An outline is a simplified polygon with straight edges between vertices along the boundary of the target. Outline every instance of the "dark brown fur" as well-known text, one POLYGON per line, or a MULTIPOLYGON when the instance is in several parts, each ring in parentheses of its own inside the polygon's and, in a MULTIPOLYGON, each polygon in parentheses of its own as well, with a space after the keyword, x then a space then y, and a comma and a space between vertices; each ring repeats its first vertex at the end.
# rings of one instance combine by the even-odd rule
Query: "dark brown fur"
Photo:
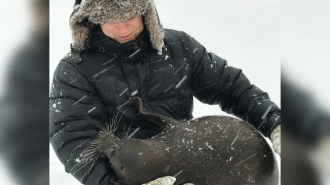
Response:
POLYGON ((270 147, 264 138, 257 130, 247 123, 235 118, 223 116, 208 116, 188 121, 177 121, 160 115, 147 113, 143 111, 141 100, 136 98, 139 103, 139 111, 141 116, 163 129, 161 133, 150 139, 141 140, 139 139, 130 139, 120 140, 111 133, 109 133, 104 137, 100 151, 108 157, 118 177, 123 180, 125 185, 140 185, 164 176, 175 176, 177 179, 175 184, 189 183, 194 183, 195 185, 244 184, 277 185, 279 180, 279 175, 278 168, 275 157, 270 147))

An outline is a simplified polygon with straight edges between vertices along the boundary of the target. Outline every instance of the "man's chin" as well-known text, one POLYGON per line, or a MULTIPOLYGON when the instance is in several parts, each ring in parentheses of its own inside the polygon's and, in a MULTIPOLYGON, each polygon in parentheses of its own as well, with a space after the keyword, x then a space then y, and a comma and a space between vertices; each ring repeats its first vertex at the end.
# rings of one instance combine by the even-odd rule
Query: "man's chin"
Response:
POLYGON ((117 43, 118 41, 121 45, 122 44, 126 43, 132 40, 117 40, 117 43))

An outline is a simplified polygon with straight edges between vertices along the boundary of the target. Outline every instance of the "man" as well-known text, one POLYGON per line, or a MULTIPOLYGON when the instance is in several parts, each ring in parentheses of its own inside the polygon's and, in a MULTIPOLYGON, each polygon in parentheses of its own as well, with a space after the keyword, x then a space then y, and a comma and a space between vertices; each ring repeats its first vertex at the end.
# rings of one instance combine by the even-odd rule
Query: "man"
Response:
POLYGON ((129 126, 134 138, 147 138, 153 136, 156 132, 151 128, 147 127, 137 115, 135 109, 130 106, 129 97, 138 96, 143 100, 143 105, 146 111, 157 113, 176 119, 192 119, 193 96, 208 104, 219 104, 221 109, 238 117, 250 123, 267 137, 271 137, 275 149, 279 154, 280 110, 269 98, 267 94, 250 83, 241 70, 227 66, 227 61, 209 52, 193 38, 183 32, 163 28, 160 23, 154 3, 149 0, 128 0, 124 1, 112 0, 86 0, 76 2, 75 10, 70 19, 70 23, 73 39, 71 53, 60 62, 54 74, 54 78, 50 100, 50 138, 54 149, 67 171, 71 173, 84 184, 114 184, 118 180, 106 158, 99 158, 93 165, 88 163, 80 169, 76 169, 81 159, 81 153, 91 140, 95 139, 107 122, 119 112, 122 116, 115 134, 121 136, 129 126), (90 166, 94 167, 88 172, 90 166))

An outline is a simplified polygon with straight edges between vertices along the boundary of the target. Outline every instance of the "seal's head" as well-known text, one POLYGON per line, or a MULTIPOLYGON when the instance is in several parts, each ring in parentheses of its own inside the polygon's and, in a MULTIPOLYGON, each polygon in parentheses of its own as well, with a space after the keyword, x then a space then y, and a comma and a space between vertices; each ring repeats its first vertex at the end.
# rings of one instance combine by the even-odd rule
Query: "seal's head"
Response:
POLYGON ((164 148, 166 148, 167 143, 163 143, 152 140, 145 140, 135 139, 131 138, 131 139, 119 141, 117 144, 119 148, 114 151, 110 153, 105 154, 110 161, 111 165, 118 177, 122 180, 124 184, 130 185, 135 184, 142 184, 153 180, 162 176, 166 175, 164 168, 159 168, 162 166, 169 166, 170 156, 167 152, 164 152, 164 148))
POLYGON ((125 22, 132 19, 137 16, 142 16, 144 21, 145 27, 149 33, 152 45, 157 51, 161 53, 164 45, 164 30, 159 20, 158 14, 154 2, 151 0, 82 0, 78 0, 75 7, 73 12, 70 18, 70 25, 72 32, 72 47, 78 51, 81 51, 89 48, 91 32, 95 25, 100 25, 106 23, 114 23, 125 22))

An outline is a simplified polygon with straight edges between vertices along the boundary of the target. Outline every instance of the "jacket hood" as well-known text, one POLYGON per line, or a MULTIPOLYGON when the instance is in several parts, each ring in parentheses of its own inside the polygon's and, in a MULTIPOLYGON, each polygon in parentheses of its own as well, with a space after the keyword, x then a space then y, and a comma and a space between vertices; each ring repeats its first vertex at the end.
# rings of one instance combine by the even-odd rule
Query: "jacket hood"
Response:
POLYGON ((164 45, 164 30, 159 20, 158 14, 154 2, 151 0, 84 0, 80 1, 76 1, 76 5, 72 14, 70 18, 70 26, 72 33, 72 47, 78 51, 86 50, 86 49, 90 48, 90 43, 91 33, 96 24, 97 25, 108 23, 113 23, 124 22, 129 20, 137 16, 143 16, 144 18, 145 29, 148 31, 151 43, 154 49, 161 53, 164 45))

